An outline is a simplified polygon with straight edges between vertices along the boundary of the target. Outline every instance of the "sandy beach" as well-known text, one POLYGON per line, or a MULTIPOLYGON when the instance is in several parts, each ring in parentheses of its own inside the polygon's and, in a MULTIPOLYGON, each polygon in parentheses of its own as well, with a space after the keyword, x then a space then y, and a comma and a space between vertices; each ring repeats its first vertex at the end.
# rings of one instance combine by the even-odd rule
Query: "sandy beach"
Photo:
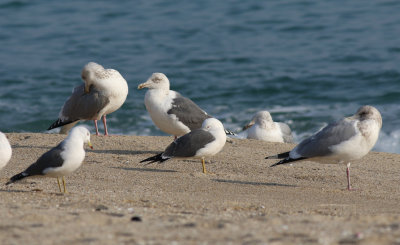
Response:
POLYGON ((276 160, 265 160, 265 156, 292 149, 293 144, 269 143, 253 140, 230 140, 221 152, 206 163, 209 174, 203 174, 200 160, 170 160, 161 164, 143 164, 139 161, 160 152, 172 141, 173 137, 129 136, 92 136, 93 150, 86 146, 86 157, 84 163, 74 174, 66 177, 68 194, 59 193, 56 178, 29 178, 8 186, 3 185, 10 177, 22 171, 41 155, 64 139, 66 135, 23 133, 8 133, 13 150, 12 160, 0 173, 1 182, 0 195, 1 214, 0 235, 1 244, 307 244, 400 244, 400 155, 374 152, 351 164, 352 186, 358 190, 346 191, 346 165, 326 165, 305 161, 285 166, 269 167, 276 160))

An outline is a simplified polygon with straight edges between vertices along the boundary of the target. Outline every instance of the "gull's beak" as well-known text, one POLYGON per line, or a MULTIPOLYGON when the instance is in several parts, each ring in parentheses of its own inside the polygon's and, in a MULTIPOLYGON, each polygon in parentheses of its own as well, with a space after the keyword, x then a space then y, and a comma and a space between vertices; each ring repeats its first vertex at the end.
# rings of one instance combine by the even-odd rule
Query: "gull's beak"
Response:
POLYGON ((91 149, 93 149, 93 147, 90 141, 88 141, 88 144, 91 149))
POLYGON ((90 87, 86 82, 85 85, 84 91, 85 93, 89 93, 90 89, 90 87))
POLYGON ((255 124, 255 123, 256 122, 252 121, 246 125, 242 128, 243 131, 249 128, 255 124))
POLYGON ((142 83, 138 85, 138 89, 142 89, 148 87, 150 83, 147 81, 144 83, 142 83))

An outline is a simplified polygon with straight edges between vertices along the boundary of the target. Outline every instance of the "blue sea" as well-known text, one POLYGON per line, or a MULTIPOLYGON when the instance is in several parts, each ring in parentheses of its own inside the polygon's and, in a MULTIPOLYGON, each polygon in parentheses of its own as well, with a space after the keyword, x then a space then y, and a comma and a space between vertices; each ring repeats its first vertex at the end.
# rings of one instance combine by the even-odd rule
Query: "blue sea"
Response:
MULTIPOLYGON (((394 0, 369 1, 365 0, 343 1, 314 0, 228 1, 203 0, 199 1, 148 1, 144 0, 92 1, 0 0, 0 130, 7 132, 45 132, 48 127, 58 116, 60 109, 74 87, 82 83, 80 73, 83 66, 91 61, 119 70, 129 83, 129 94, 126 102, 119 110, 108 116, 110 134, 145 135, 165 135, 154 126, 144 106, 144 91, 137 89, 137 85, 145 81, 154 72, 166 73, 171 83, 171 88, 190 98, 206 111, 221 120, 227 128, 238 132, 258 110, 269 110, 274 120, 288 123, 294 132, 297 143, 331 121, 353 114, 362 105, 368 104, 377 107, 383 116, 383 126, 379 140, 374 150, 400 153, 400 1, 394 0)), ((93 122, 84 122, 93 130, 93 122)))

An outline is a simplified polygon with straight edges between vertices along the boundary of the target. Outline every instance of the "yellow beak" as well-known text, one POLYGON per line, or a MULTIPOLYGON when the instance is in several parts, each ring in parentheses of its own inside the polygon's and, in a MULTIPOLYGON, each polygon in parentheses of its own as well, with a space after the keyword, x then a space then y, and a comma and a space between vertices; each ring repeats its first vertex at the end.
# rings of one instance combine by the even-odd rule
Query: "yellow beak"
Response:
POLYGON ((93 148, 93 147, 90 141, 88 141, 88 145, 92 150, 93 148))
POLYGON ((146 87, 147 87, 148 83, 147 85, 147 82, 143 83, 138 85, 138 89, 142 89, 146 87))
POLYGON ((89 93, 90 91, 90 86, 89 85, 85 83, 84 93, 85 91, 85 93, 89 93))

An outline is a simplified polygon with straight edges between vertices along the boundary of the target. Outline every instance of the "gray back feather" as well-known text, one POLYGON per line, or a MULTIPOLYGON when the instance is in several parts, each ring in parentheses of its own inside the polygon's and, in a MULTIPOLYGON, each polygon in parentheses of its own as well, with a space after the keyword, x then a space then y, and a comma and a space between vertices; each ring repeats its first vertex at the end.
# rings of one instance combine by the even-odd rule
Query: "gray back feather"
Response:
POLYGON ((75 87, 72 94, 65 103, 62 110, 62 115, 72 121, 79 120, 89 120, 94 119, 101 110, 109 103, 109 99, 100 91, 95 88, 96 87, 91 86, 89 93, 84 93, 84 83, 82 85, 75 87))
POLYGON ((167 147, 163 154, 164 157, 193 157, 198 150, 202 148, 209 143, 215 140, 215 137, 209 132, 202 129, 198 129, 192 131, 189 133, 178 138, 172 143, 167 147))
POLYGON ((43 154, 37 161, 27 168, 24 172, 29 174, 27 175, 42 175, 44 170, 47 168, 53 167, 60 167, 64 164, 64 160, 61 156, 61 153, 63 149, 64 142, 61 142, 60 144, 53 148, 49 151, 43 154))
POLYGON ((168 110, 167 114, 172 114, 176 115, 179 120, 180 121, 192 130, 201 128, 202 124, 204 120, 211 117, 190 99, 182 96, 176 92, 177 96, 172 103, 172 108, 168 110))
POLYGON ((331 123, 324 128, 320 131, 312 136, 302 141, 297 147, 297 152, 303 157, 311 158, 310 157, 328 156, 333 153, 331 147, 349 139, 358 133, 352 123, 344 119, 341 120, 336 122, 331 123))

